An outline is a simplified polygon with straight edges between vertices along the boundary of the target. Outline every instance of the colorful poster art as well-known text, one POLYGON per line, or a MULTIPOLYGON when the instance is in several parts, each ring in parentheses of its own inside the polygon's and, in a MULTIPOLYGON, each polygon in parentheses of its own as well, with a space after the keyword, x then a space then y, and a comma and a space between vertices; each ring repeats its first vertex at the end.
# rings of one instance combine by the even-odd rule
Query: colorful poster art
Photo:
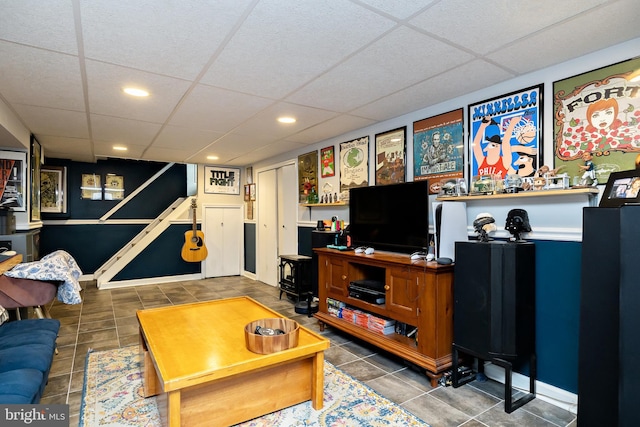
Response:
POLYGON ((520 177, 530 177, 534 175, 542 158, 542 101, 543 85, 541 84, 475 104, 469 105, 470 175, 472 182, 479 176, 491 176, 502 181, 507 175, 516 175, 520 177))
POLYGON ((463 108, 431 117, 413 123, 414 175, 414 181, 430 179, 430 194, 437 194, 440 189, 440 183, 445 180, 453 178, 463 178, 464 172, 463 110, 463 108))
POLYGON ((299 202, 302 203, 316 204, 319 200, 318 191, 318 151, 314 151, 298 156, 298 176, 299 202))
POLYGON ((406 127, 405 127, 375 135, 375 154, 376 162, 375 185, 380 185, 393 184, 405 182, 405 161, 406 139, 406 127))
POLYGON ((340 200, 346 202, 349 200, 349 189, 356 187, 364 187, 369 185, 368 178, 368 164, 369 142, 369 136, 360 138, 340 144, 340 200))
POLYGON ((332 146, 321 149, 321 177, 324 178, 331 177, 335 176, 335 167, 334 148, 335 147, 332 146))
POLYGON ((612 172, 634 169, 640 157, 640 57, 554 82, 554 124, 555 166, 573 177, 574 184, 582 184, 586 164, 592 161, 595 176, 593 180, 587 180, 594 185, 605 184, 612 172))

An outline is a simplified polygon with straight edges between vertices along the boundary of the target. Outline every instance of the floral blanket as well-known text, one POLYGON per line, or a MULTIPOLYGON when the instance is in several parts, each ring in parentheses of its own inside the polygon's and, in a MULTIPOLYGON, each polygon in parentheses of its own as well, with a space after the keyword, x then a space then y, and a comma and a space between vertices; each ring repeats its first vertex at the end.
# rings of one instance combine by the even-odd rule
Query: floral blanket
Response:
POLYGON ((38 261, 18 264, 12 269, 4 273, 8 277, 46 281, 58 281, 63 282, 58 286, 57 299, 61 302, 68 304, 78 304, 82 302, 80 294, 81 288, 78 280, 82 273, 76 262, 72 256, 63 250, 58 250, 47 255, 38 261))

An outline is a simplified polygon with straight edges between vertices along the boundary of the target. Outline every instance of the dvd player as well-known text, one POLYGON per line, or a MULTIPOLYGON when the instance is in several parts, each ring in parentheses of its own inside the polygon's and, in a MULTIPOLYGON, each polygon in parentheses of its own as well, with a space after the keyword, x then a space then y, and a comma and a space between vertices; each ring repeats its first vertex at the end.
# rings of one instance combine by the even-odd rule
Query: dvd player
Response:
POLYGON ((378 305, 385 304, 385 294, 386 293, 354 285, 353 283, 348 286, 349 296, 363 301, 378 305))

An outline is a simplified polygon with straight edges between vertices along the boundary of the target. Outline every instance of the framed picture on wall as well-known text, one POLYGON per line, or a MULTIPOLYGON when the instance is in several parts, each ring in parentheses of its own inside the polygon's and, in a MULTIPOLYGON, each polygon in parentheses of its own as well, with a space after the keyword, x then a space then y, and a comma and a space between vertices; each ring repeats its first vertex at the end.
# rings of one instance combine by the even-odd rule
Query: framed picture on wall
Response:
POLYGON ((46 213, 66 213, 67 209, 67 204, 66 189, 67 185, 66 180, 66 168, 54 166, 45 166, 41 169, 40 176, 40 190, 41 212, 46 213))
POLYGON ((101 184, 102 180, 100 175, 92 174, 82 174, 81 189, 81 199, 98 200, 102 200, 102 189, 101 184))
POLYGON ((541 84, 472 104, 468 107, 470 166, 469 176, 472 181, 478 176, 491 176, 501 180, 509 174, 515 174, 521 177, 531 177, 539 167, 542 159, 542 145, 543 104, 542 100, 543 84, 541 84))
POLYGON ((583 173, 582 167, 586 162, 583 155, 589 151, 595 170, 596 179, 599 184, 606 184, 611 173, 635 168, 640 155, 640 98, 638 94, 640 90, 640 57, 618 63, 554 82, 553 86, 555 167, 572 177, 574 182, 579 181, 583 173))
POLYGON ((369 149, 369 136, 364 137, 341 143, 340 146, 340 193, 339 200, 346 202, 349 200, 349 189, 355 187, 364 187, 369 185, 368 171, 369 149))
POLYGON ((40 174, 42 158, 42 149, 40 144, 32 134, 31 139, 31 192, 30 215, 30 221, 39 221, 41 217, 40 182, 40 174))
POLYGON ((413 123, 414 181, 429 179, 429 194, 439 194, 441 182, 464 177, 464 150, 463 109, 461 108, 456 110, 420 120, 413 123))
POLYGON ((405 182, 406 172, 405 166, 406 162, 406 127, 402 127, 375 135, 375 185, 380 185, 400 183, 405 182))
POLYGON ((27 187, 27 153, 23 152, 0 151, 0 206, 10 208, 15 211, 26 212, 25 200, 27 187))
POLYGON ((335 161, 334 146, 330 146, 320 150, 321 156, 321 177, 324 178, 331 177, 335 176, 335 161))
POLYGON ((204 192, 208 194, 217 194, 240 195, 240 168, 233 168, 213 166, 204 166, 204 192))
POLYGON ((308 153, 298 156, 298 181, 299 203, 318 203, 318 195, 317 191, 318 179, 318 151, 313 151, 308 153))
POLYGON ((111 174, 107 174, 106 176, 104 188, 104 196, 105 200, 122 200, 124 197, 125 188, 124 190, 124 177, 120 175, 111 174))

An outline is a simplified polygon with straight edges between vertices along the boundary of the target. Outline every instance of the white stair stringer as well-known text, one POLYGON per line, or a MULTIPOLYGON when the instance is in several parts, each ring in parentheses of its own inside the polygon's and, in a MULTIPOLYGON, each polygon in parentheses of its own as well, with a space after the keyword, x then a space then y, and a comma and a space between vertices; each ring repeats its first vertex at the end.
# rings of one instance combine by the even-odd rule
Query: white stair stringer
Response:
POLYGON ((94 277, 97 283, 98 288, 109 281, 125 267, 151 243, 167 229, 172 221, 181 218, 190 207, 190 202, 184 198, 179 198, 125 245, 99 268, 95 272, 94 277))

